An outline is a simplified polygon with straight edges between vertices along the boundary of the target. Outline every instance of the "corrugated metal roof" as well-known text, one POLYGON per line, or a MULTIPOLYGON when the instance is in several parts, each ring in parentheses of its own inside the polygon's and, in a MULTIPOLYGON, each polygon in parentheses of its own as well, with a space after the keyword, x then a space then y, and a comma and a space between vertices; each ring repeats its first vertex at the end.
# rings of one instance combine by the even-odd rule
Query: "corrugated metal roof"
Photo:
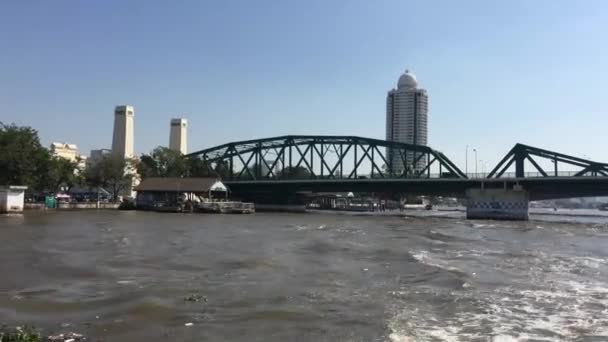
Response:
POLYGON ((155 178, 153 177, 144 179, 135 189, 137 191, 151 191, 174 192, 208 192, 214 184, 221 182, 219 178, 210 177, 206 178, 155 178))

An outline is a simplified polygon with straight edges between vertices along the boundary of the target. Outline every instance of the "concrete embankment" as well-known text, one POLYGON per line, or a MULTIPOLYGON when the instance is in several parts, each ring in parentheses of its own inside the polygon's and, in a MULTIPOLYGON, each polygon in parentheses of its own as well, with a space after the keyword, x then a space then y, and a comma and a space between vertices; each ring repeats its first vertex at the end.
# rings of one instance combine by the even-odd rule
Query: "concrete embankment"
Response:
POLYGON ((255 210, 259 212, 284 212, 303 213, 307 211, 305 205, 291 204, 255 204, 255 210))
MULTIPOLYGON (((120 204, 114 203, 57 203, 57 209, 62 210, 79 209, 77 210, 86 209, 118 209, 119 205, 120 204)), ((46 209, 45 204, 43 203, 24 203, 24 210, 42 210, 46 209)))

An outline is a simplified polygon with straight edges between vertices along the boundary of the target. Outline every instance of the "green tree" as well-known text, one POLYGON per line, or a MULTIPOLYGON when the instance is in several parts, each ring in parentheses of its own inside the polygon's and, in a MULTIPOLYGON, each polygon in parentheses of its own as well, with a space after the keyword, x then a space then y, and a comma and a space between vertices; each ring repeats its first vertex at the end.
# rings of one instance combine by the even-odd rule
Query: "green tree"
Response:
POLYGON ((172 150, 168 148, 159 146, 152 151, 149 155, 144 154, 140 158, 137 164, 137 170, 142 178, 153 177, 183 177, 188 175, 189 171, 189 165, 188 161, 180 152, 172 150))
POLYGON ((137 169, 138 173, 141 177, 143 179, 150 177, 157 177, 157 166, 155 161, 153 157, 149 155, 143 154, 137 164, 137 169))
POLYGON ((278 178, 283 179, 309 179, 311 178, 311 174, 309 170, 304 167, 298 166, 296 167, 287 167, 280 171, 278 177, 278 178))
POLYGON ((37 131, 30 127, 21 127, 14 124, 8 125, 0 122, 0 184, 15 185, 27 185, 33 190, 44 190, 46 186, 46 175, 49 168, 50 154, 48 150, 41 145, 37 131))
POLYGON ((210 163, 206 161, 199 158, 187 158, 188 168, 188 177, 215 177, 217 176, 210 163))
POLYGON ((215 169, 214 167, 215 175, 221 178, 222 179, 227 179, 231 178, 232 174, 232 170, 230 170, 230 166, 229 163, 223 160, 219 160, 221 161, 216 162, 215 169))
POLYGON ((135 161, 131 160, 126 160, 119 156, 111 154, 102 157, 101 159, 95 162, 86 169, 84 173, 84 177, 87 184, 93 187, 102 187, 110 191, 113 195, 113 199, 116 200, 121 191, 128 188, 132 183, 135 171, 135 161))
POLYGON ((75 185, 79 183, 79 179, 76 162, 71 161, 60 157, 51 157, 48 164, 48 169, 45 175, 45 181, 47 189, 53 192, 58 192, 61 187, 66 187, 68 191, 75 185))
POLYGON ((192 177, 218 177, 222 179, 229 179, 232 173, 229 164, 225 161, 222 160, 211 163, 211 162, 197 158, 187 158, 186 160, 188 169, 187 176, 192 177))

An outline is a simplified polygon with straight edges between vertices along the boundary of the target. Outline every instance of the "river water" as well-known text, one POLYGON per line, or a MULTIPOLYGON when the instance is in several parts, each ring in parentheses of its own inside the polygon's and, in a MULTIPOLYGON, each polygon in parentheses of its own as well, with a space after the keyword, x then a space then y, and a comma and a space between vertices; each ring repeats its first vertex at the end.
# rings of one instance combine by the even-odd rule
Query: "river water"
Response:
POLYGON ((535 220, 522 222, 466 221, 461 218, 370 216, 319 213, 294 214, 215 215, 109 211, 29 212, 22 216, 0 216, 0 324, 16 325, 33 324, 47 334, 72 331, 87 335, 90 341, 493 341, 608 341, 608 219, 599 217, 578 221, 535 220), (201 295, 201 301, 185 301, 190 295, 201 295))

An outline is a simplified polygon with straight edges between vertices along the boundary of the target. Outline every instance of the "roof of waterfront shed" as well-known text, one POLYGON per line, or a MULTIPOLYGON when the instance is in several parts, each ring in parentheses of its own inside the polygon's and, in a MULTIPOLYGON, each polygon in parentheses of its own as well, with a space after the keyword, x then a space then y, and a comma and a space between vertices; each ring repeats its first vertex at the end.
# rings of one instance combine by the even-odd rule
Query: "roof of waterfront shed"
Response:
POLYGON ((226 191, 226 187, 221 182, 219 178, 212 177, 202 178, 159 178, 153 177, 144 179, 135 189, 137 191, 173 192, 196 192, 219 191, 226 191))

